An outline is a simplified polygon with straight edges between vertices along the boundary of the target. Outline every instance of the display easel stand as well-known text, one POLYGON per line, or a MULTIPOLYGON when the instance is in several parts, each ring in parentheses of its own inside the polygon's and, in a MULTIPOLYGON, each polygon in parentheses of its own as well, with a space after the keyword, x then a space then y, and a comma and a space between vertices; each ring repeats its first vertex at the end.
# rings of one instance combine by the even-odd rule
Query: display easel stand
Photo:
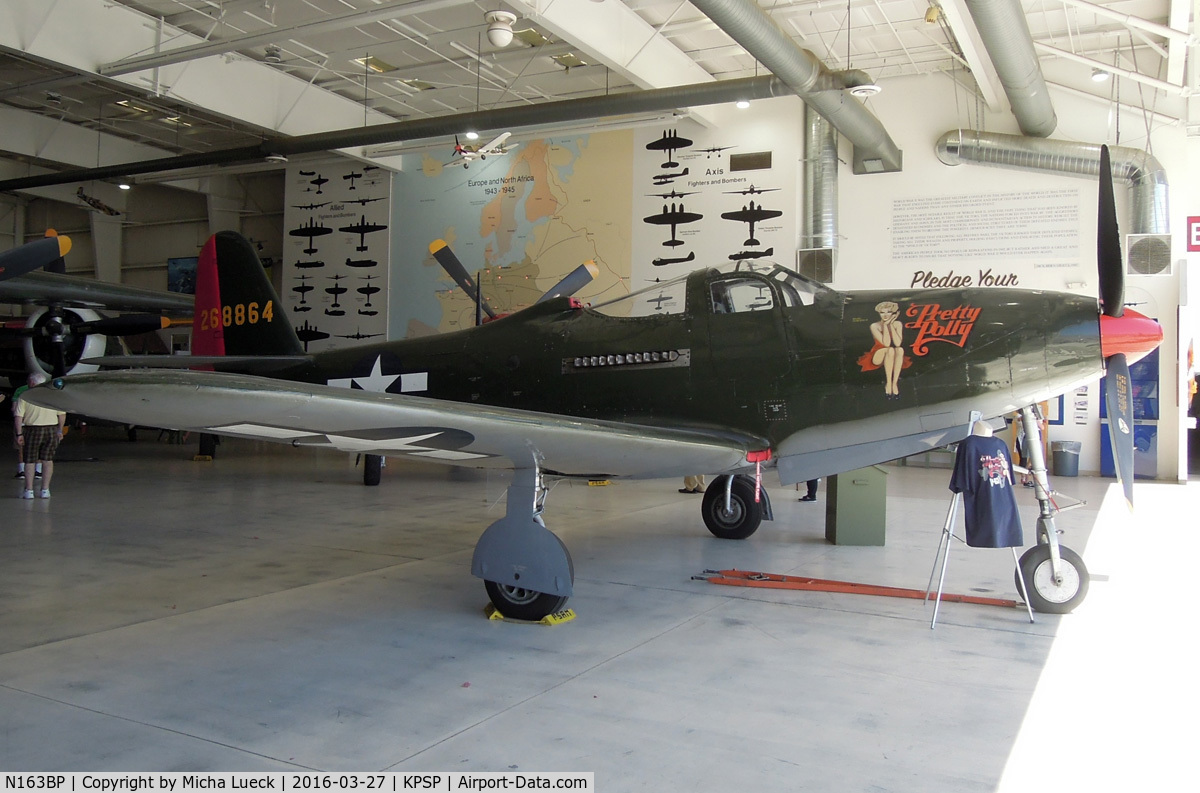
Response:
MULTIPOLYGON (((936 593, 934 609, 930 625, 931 631, 935 627, 940 607, 948 566, 950 547, 955 537, 953 533, 959 505, 962 500, 962 493, 955 493, 951 499, 926 591, 926 603, 931 593, 934 577, 937 573, 940 559, 941 572, 936 593)), ((1030 622, 1034 622, 1033 613, 1024 578, 1021 574, 1016 548, 1011 549, 1023 600, 1026 606, 1030 622)), ((974 423, 981 418, 981 413, 972 410, 968 424, 969 428, 973 427, 974 423)))
MULTIPOLYGON (((953 533, 958 507, 962 499, 962 493, 954 493, 948 511, 926 591, 926 602, 932 593, 934 575, 938 574, 939 562, 941 570, 934 600, 935 604, 930 626, 931 630, 935 628, 946 578, 951 543, 956 538, 953 533)), ((1023 600, 1026 607, 1030 623, 1035 622, 1024 578, 1019 571, 1019 561, 1016 547, 1011 548, 1015 566, 1018 572, 1016 577, 1020 587, 1023 600)))

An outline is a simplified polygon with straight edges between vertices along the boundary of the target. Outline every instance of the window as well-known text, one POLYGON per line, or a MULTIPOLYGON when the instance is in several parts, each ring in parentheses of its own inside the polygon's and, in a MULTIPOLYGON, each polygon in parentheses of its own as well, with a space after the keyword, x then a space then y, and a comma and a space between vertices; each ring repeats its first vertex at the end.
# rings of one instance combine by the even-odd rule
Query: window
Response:
POLYGON ((592 310, 608 316, 619 317, 643 317, 682 314, 685 308, 686 288, 687 275, 659 283, 622 297, 592 306, 592 310))
POLYGON ((714 282, 711 287, 712 309, 714 313, 738 313, 770 310, 774 305, 774 298, 769 284, 762 279, 744 276, 724 279, 714 282))

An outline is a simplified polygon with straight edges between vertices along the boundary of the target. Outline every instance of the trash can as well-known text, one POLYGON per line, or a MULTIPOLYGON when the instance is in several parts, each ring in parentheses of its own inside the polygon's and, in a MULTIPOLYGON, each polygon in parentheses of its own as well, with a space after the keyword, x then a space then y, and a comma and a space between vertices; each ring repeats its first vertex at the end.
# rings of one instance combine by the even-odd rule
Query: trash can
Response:
POLYGON ((1081 442, 1061 441, 1054 441, 1051 446, 1054 474, 1058 476, 1077 477, 1079 472, 1079 457, 1081 450, 1081 442))

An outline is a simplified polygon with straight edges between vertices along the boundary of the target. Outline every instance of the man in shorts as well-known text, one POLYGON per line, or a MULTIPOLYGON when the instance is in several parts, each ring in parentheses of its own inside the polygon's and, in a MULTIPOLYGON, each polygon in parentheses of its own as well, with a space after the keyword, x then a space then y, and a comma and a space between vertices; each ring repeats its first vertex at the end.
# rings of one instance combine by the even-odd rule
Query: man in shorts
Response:
MULTIPOLYGON (((50 484, 53 472, 53 461, 55 452, 63 436, 66 414, 33 405, 22 396, 16 402, 16 420, 17 441, 24 464, 24 486, 19 498, 34 499, 33 485, 35 473, 35 464, 42 469, 41 498, 50 499, 50 484)), ((29 376, 30 388, 46 381, 45 375, 36 373, 29 376)))

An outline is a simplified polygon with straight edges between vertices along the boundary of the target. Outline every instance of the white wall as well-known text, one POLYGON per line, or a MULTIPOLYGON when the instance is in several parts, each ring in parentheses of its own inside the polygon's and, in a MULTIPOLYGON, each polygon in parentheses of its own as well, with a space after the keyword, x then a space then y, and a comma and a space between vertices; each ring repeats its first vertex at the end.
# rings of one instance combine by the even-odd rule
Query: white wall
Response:
MULTIPOLYGON (((936 158, 935 143, 944 132, 977 126, 961 108, 974 108, 973 99, 960 93, 956 101, 954 84, 944 75, 891 79, 869 105, 903 151, 903 171, 891 174, 853 176, 847 168, 840 171, 839 196, 841 242, 835 288, 909 288, 914 270, 927 269, 943 274, 976 275, 983 265, 1017 275, 1020 287, 1095 295, 1098 287, 1094 258, 1096 187, 1090 180, 1044 173, 1016 171, 969 164, 946 166, 936 158), (1074 259, 1051 261, 1043 259, 917 262, 893 259, 890 222, 898 199, 1056 191, 1064 189, 1079 190, 1080 248, 1074 259), (1067 283, 1084 284, 1068 290, 1067 283)), ((1106 104, 1058 91, 1051 93, 1060 124, 1052 139, 1149 148, 1165 169, 1170 186, 1170 216, 1175 274, 1170 277, 1131 276, 1127 280, 1127 301, 1141 303, 1136 310, 1159 319, 1165 331, 1161 352, 1158 478, 1187 477, 1181 467, 1187 453, 1183 431, 1186 401, 1178 397, 1185 385, 1179 368, 1178 321, 1182 263, 1188 258, 1183 237, 1186 215, 1197 214, 1200 188, 1194 177, 1200 157, 1200 139, 1187 139, 1183 125, 1168 125, 1163 118, 1153 119, 1149 135, 1141 111, 1125 108, 1120 117, 1120 140, 1116 136, 1116 112, 1106 104)), ((1100 458, 1099 384, 1088 389, 1088 423, 1075 425, 1069 403, 1065 425, 1050 427, 1050 439, 1082 441, 1081 472, 1097 472, 1100 458)), ((985 113, 983 130, 1017 134, 1016 121, 1007 113, 985 113)), ((1118 218, 1127 231, 1127 191, 1117 184, 1118 218)), ((842 140, 842 159, 851 160, 850 144, 842 140)))

